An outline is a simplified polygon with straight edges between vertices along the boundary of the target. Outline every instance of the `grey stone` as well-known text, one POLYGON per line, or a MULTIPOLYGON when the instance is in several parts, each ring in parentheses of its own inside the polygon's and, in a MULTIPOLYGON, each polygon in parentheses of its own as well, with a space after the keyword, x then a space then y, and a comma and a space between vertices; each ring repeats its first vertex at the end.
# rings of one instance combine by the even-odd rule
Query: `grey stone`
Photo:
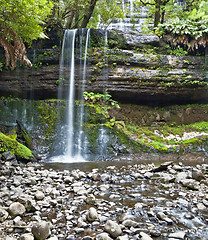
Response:
POLYGON ((139 224, 135 221, 128 219, 127 219, 123 221, 122 224, 123 225, 126 227, 137 227, 138 225, 139 224))
POLYGON ((169 238, 180 239, 185 239, 185 237, 186 233, 182 231, 179 231, 169 234, 169 238))
POLYGON ((4 222, 8 217, 9 216, 8 212, 4 209, 0 207, 0 222, 4 222))
POLYGON ((148 179, 153 177, 153 173, 151 172, 146 172, 144 175, 145 178, 149 178, 148 179))
POLYGON ((17 240, 34 240, 34 236, 32 234, 28 233, 21 235, 19 239, 17 240))
POLYGON ((115 238, 121 235, 122 233, 122 231, 119 225, 115 222, 111 220, 108 220, 105 225, 104 228, 105 231, 110 234, 111 237, 115 238))
POLYGON ((45 221, 40 221, 42 222, 38 222, 33 225, 32 230, 33 235, 34 235, 37 240, 44 240, 48 237, 49 237, 51 233, 50 228, 50 223, 45 221))
POLYGON ((197 181, 202 181, 200 180, 205 179, 205 176, 202 174, 203 173, 198 170, 194 169, 192 171, 192 178, 196 180, 197 181))
POLYGON ((196 180, 190 179, 185 179, 181 180, 181 182, 183 186, 188 188, 192 190, 199 190, 199 184, 196 180))
POLYGON ((45 197, 44 193, 41 191, 37 191, 35 194, 36 201, 37 200, 43 200, 45 197))
POLYGON ((153 240, 150 236, 143 232, 140 232, 141 240, 153 240))
POLYGON ((181 172, 177 174, 176 177, 176 182, 178 182, 178 183, 182 181, 183 180, 188 178, 188 173, 184 172, 181 172))
POLYGON ((16 159, 15 155, 13 153, 13 155, 9 152, 4 152, 2 155, 2 159, 6 161, 11 161, 16 159))
POLYGON ((107 233, 100 233, 102 234, 98 234, 96 237, 96 240, 114 240, 111 238, 110 237, 107 233))
POLYGON ((91 207, 88 212, 87 215, 87 219, 90 223, 91 222, 98 220, 98 215, 97 210, 93 207, 91 207))
POLYGON ((129 239, 128 235, 123 235, 125 236, 120 236, 116 239, 119 240, 129 240, 129 239))
POLYGON ((163 212, 159 212, 158 211, 157 216, 160 220, 166 221, 169 225, 173 224, 172 218, 171 220, 168 216, 167 218, 167 214, 166 216, 163 212))
POLYGON ((24 206, 23 204, 22 206, 22 204, 18 202, 16 202, 12 203, 9 207, 9 211, 10 215, 15 216, 22 215, 24 214, 26 210, 24 206))

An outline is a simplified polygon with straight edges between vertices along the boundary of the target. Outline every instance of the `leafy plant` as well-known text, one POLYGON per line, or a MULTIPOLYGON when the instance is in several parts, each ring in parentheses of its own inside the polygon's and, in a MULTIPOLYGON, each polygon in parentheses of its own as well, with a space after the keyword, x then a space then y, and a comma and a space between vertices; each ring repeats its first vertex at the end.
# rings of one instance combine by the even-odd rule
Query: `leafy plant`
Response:
POLYGON ((110 94, 106 91, 103 94, 91 92, 84 92, 84 96, 85 104, 95 110, 95 113, 93 114, 97 115, 101 114, 103 118, 104 118, 108 121, 104 123, 106 124, 105 125, 109 127, 113 127, 114 126, 116 121, 114 117, 112 118, 110 117, 109 110, 111 110, 113 108, 120 108, 118 102, 112 99, 110 94))
POLYGON ((165 24, 160 24, 156 29, 156 33, 165 40, 165 41, 169 43, 173 49, 180 47, 180 45, 182 45, 187 48, 187 51, 193 50, 192 51, 196 50, 200 47, 204 47, 204 49, 207 45, 208 39, 208 19, 192 19, 188 18, 190 19, 182 19, 180 20, 178 19, 174 21, 163 23, 165 24))
POLYGON ((3 65, 2 61, 1 63, 0 61, 0 71, 2 71, 3 65))
POLYGON ((183 49, 184 48, 179 47, 173 50, 169 50, 169 51, 171 55, 180 56, 186 55, 189 53, 183 49))

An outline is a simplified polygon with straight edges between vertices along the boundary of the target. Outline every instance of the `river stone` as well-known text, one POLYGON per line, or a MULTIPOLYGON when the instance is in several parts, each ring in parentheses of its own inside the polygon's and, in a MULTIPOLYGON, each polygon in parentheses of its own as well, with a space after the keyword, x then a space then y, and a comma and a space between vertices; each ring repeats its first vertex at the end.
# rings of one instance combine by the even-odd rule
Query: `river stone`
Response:
POLYGON ((181 172, 177 174, 176 177, 176 182, 178 183, 182 181, 183 180, 188 178, 188 174, 185 172, 181 172))
POLYGON ((151 171, 154 172, 166 171, 168 167, 169 166, 173 164, 173 161, 169 161, 169 162, 162 163, 160 166, 156 167, 151 171))
POLYGON ((169 225, 173 224, 172 218, 171 220, 169 217, 167 217, 163 212, 159 212, 158 211, 157 216, 160 220, 166 221, 169 225))
POLYGON ((54 236, 47 239, 48 240, 58 240, 58 237, 56 236, 54 236))
POLYGON ((199 190, 199 184, 196 180, 192 179, 185 179, 181 180, 181 182, 183 186, 188 188, 192 190, 199 190))
POLYGON ((32 228, 32 232, 36 239, 39 240, 44 240, 51 234, 50 229, 50 223, 45 221, 40 221, 42 222, 35 223, 32 228))
POLYGON ((115 240, 129 240, 129 239, 128 235, 123 235, 125 236, 120 236, 115 240))
POLYGON ((127 219, 123 221, 122 224, 123 225, 126 227, 137 227, 138 225, 138 223, 137 222, 130 219, 127 219))
POLYGON ((185 232, 181 231, 176 231, 178 232, 171 233, 169 236, 169 238, 180 239, 184 239, 186 234, 185 232))
POLYGON ((153 240, 150 236, 143 232, 140 232, 141 240, 153 240))
POLYGON ((15 155, 13 153, 13 155, 9 152, 4 152, 2 155, 2 159, 6 161, 11 161, 16 159, 15 155))
POLYGON ((96 240, 112 240, 112 238, 110 238, 110 236, 106 233, 100 233, 102 234, 98 234, 96 237, 96 240))
POLYGON ((38 190, 35 194, 35 199, 38 200, 43 200, 45 196, 43 192, 39 191, 38 190))
POLYGON ((97 211, 95 208, 91 207, 88 212, 87 216, 87 220, 90 222, 92 222, 98 220, 98 216, 97 211))
POLYGON ((64 179, 64 181, 66 184, 71 183, 74 181, 74 178, 69 176, 66 176, 64 179))
POLYGON ((205 176, 202 174, 203 173, 197 170, 193 169, 192 172, 192 178, 196 180, 197 181, 202 181, 200 180, 205 179, 205 176))
POLYGON ((18 240, 34 240, 34 236, 31 234, 28 233, 24 234, 21 236, 20 237, 18 240))
POLYGON ((153 177, 153 173, 151 172, 146 172, 144 175, 144 177, 149 179, 153 177))
POLYGON ((12 203, 9 207, 9 212, 11 216, 15 216, 22 215, 24 214, 26 210, 24 206, 23 204, 22 206, 22 204, 18 202, 16 202, 12 203))
POLYGON ((8 217, 9 214, 8 213, 5 209, 1 208, 0 209, 0 222, 4 222, 8 217))
POLYGON ((108 220, 105 225, 104 228, 105 231, 110 234, 111 237, 115 238, 121 235, 122 233, 122 231, 119 225, 115 222, 111 220, 108 220))

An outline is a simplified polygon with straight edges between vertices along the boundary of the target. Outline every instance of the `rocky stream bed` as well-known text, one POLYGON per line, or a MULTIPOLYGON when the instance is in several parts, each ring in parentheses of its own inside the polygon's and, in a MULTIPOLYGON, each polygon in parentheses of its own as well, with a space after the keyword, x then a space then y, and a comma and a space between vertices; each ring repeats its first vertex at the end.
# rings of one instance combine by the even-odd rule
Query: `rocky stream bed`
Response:
POLYGON ((128 240, 138 239, 147 240, 156 239, 160 240, 193 239, 208 239, 208 164, 189 166, 182 163, 165 162, 160 165, 149 163, 144 164, 132 162, 127 162, 119 167, 110 162, 104 167, 100 166, 87 171, 73 168, 64 170, 47 167, 39 163, 20 164, 15 161, 6 162, 1 159, 0 166, 0 239, 11 240, 30 240, 37 239, 64 240, 62 239, 107 240, 113 239, 122 240, 128 240))

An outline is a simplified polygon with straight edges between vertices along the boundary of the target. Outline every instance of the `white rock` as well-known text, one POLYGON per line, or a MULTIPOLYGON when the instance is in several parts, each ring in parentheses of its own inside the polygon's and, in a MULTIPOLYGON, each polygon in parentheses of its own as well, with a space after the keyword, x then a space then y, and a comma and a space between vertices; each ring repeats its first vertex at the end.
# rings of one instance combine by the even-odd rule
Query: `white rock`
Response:
POLYGON ((123 235, 125 236, 120 236, 116 239, 119 240, 129 240, 129 239, 128 235, 123 235))
POLYGON ((98 220, 98 215, 97 210, 93 207, 91 207, 88 212, 87 216, 87 220, 90 222, 92 222, 98 220))
POLYGON ((140 232, 141 240, 153 240, 150 236, 143 232, 140 232))
POLYGON ((45 197, 44 193, 40 191, 37 191, 35 194, 35 199, 38 200, 43 200, 45 197))
POLYGON ((9 208, 9 213, 13 216, 23 215, 24 214, 26 210, 24 206, 23 204, 22 206, 22 204, 18 202, 15 202, 11 204, 9 208))
POLYGON ((20 236, 19 240, 34 240, 34 236, 32 234, 26 233, 28 234, 24 234, 20 236))
POLYGON ((98 234, 96 237, 96 240, 112 240, 112 238, 110 238, 110 236, 106 233, 100 233, 102 234, 98 234))
POLYGON ((105 225, 104 228, 105 231, 110 234, 111 237, 115 238, 121 235, 122 233, 122 231, 119 225, 115 222, 111 220, 108 220, 105 225))
POLYGON ((7 211, 5 209, 1 208, 0 209, 0 222, 4 222, 8 217, 9 215, 7 211))
POLYGON ((181 231, 176 231, 178 232, 171 233, 169 236, 169 238, 180 239, 184 239, 186 234, 185 232, 181 231))

